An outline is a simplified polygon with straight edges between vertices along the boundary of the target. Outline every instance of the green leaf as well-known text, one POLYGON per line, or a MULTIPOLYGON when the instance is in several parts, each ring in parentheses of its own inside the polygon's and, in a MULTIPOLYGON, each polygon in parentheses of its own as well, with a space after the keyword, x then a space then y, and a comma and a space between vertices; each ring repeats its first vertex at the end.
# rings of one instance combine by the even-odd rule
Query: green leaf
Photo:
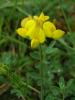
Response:
POLYGON ((40 56, 38 51, 35 51, 30 54, 30 55, 33 59, 38 60, 40 59, 40 56))
POLYGON ((74 81, 74 79, 70 79, 67 83, 66 89, 67 87, 69 89, 72 85, 74 81))
POLYGON ((17 60, 16 55, 13 55, 12 52, 5 52, 1 54, 0 62, 6 65, 10 66, 11 64, 11 66, 15 64, 16 62, 16 58, 17 60))
POLYGON ((50 94, 50 95, 47 96, 45 100, 57 100, 55 96, 54 98, 54 96, 50 94))
POLYGON ((63 77, 60 77, 59 82, 59 86, 62 92, 65 88, 65 81, 63 77))
POLYGON ((59 52, 59 49, 57 48, 48 47, 46 51, 46 54, 50 54, 54 53, 59 52))

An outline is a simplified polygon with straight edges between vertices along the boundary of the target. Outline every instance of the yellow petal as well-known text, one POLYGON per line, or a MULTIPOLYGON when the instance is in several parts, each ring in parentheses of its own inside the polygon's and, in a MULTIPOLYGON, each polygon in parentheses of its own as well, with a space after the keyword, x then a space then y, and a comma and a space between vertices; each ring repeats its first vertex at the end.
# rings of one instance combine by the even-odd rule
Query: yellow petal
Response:
POLYGON ((43 12, 42 12, 39 17, 39 20, 44 21, 48 20, 49 18, 49 16, 45 16, 43 12))
POLYGON ((46 39, 44 31, 40 28, 39 31, 38 36, 40 44, 41 43, 45 42, 46 39))
POLYGON ((55 25, 51 22, 48 21, 43 24, 43 29, 45 33, 46 37, 47 37, 51 38, 53 35, 53 33, 56 29, 55 25))
POLYGON ((41 43, 43 43, 44 42, 46 38, 45 39, 45 34, 43 30, 38 26, 37 27, 36 26, 31 34, 31 39, 35 38, 36 39, 41 43))
POLYGON ((18 28, 16 31, 20 36, 25 38, 26 36, 27 38, 27 30, 24 28, 18 28))
POLYGON ((53 34, 53 39, 57 40, 58 39, 62 38, 65 32, 59 29, 58 29, 54 31, 53 34))
POLYGON ((30 38, 32 38, 32 32, 33 34, 35 29, 36 23, 36 21, 34 20, 29 20, 26 24, 25 28, 27 29, 27 33, 30 38))
POLYGON ((36 39, 32 39, 31 42, 31 47, 34 48, 38 47, 39 45, 39 41, 36 39))
POLYGON ((38 20, 39 17, 38 16, 34 16, 34 19, 37 20, 38 20))
POLYGON ((32 19, 32 16, 28 16, 30 17, 24 18, 21 22, 21 27, 25 28, 25 26, 27 22, 28 21, 32 19))
POLYGON ((25 26, 25 27, 27 30, 33 27, 34 28, 36 24, 36 21, 32 19, 32 20, 27 21, 26 25, 25 26))

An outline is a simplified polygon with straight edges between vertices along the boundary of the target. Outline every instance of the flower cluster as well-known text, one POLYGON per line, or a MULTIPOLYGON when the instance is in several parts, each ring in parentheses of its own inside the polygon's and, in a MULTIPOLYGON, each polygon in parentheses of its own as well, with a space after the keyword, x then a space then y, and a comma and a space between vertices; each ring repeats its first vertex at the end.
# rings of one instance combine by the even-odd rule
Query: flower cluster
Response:
POLYGON ((59 29, 56 29, 55 25, 51 22, 49 20, 49 16, 45 16, 42 12, 40 15, 41 16, 32 16, 34 17, 30 16, 28 17, 23 19, 21 22, 21 28, 19 28, 16 30, 19 35, 25 38, 29 38, 31 41, 31 46, 32 48, 36 48, 40 43, 44 43, 46 39, 46 37, 51 38, 56 40, 60 38, 64 35, 65 32, 59 29))

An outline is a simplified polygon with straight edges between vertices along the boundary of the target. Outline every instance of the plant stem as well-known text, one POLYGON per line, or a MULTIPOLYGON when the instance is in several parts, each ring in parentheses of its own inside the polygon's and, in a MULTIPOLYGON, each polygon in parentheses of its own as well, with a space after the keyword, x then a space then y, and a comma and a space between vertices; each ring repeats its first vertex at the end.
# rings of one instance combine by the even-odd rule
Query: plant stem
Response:
POLYGON ((43 56, 44 58, 42 48, 40 44, 40 65, 41 63, 40 69, 41 81, 41 94, 40 92, 41 96, 40 94, 40 100, 44 100, 44 89, 43 85, 44 79, 44 72, 43 68, 44 70, 43 65, 43 58, 44 60, 43 56))
POLYGON ((26 100, 24 96, 21 96, 22 100, 26 100))
POLYGON ((64 92, 63 94, 62 97, 63 95, 62 100, 64 100, 64 92))

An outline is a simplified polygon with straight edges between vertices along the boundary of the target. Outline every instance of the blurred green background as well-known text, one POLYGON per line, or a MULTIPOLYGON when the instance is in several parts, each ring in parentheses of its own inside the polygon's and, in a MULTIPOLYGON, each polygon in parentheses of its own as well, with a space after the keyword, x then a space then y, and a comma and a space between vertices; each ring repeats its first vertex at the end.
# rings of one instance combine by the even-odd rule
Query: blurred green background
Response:
MULTIPOLYGON (((39 93, 33 92, 33 89, 27 88, 24 84, 24 82, 26 82, 32 86, 36 88, 40 91, 39 86, 40 88, 40 77, 38 73, 39 67, 38 59, 39 57, 37 50, 32 50, 29 45, 30 45, 28 40, 26 40, 20 37, 16 34, 16 30, 20 25, 21 18, 22 19, 30 15, 38 15, 42 12, 46 13, 44 14, 50 16, 50 20, 55 23, 56 27, 61 29, 65 31, 64 42, 63 40, 55 42, 54 49, 52 49, 48 48, 47 54, 47 60, 50 62, 46 62, 48 67, 48 69, 46 69, 46 75, 45 85, 46 83, 45 89, 46 89, 44 97, 45 97, 45 100, 75 100, 75 0, 0 0, 0 100, 40 100, 38 94, 39 93), (22 98, 25 96, 26 99, 22 98), (47 81, 48 79, 48 82, 46 82, 47 81)), ((45 45, 44 50, 46 50, 47 48, 45 45)), ((51 43, 55 41, 50 40, 48 40, 52 42, 51 43)), ((50 43, 49 47, 51 45, 50 43)))

